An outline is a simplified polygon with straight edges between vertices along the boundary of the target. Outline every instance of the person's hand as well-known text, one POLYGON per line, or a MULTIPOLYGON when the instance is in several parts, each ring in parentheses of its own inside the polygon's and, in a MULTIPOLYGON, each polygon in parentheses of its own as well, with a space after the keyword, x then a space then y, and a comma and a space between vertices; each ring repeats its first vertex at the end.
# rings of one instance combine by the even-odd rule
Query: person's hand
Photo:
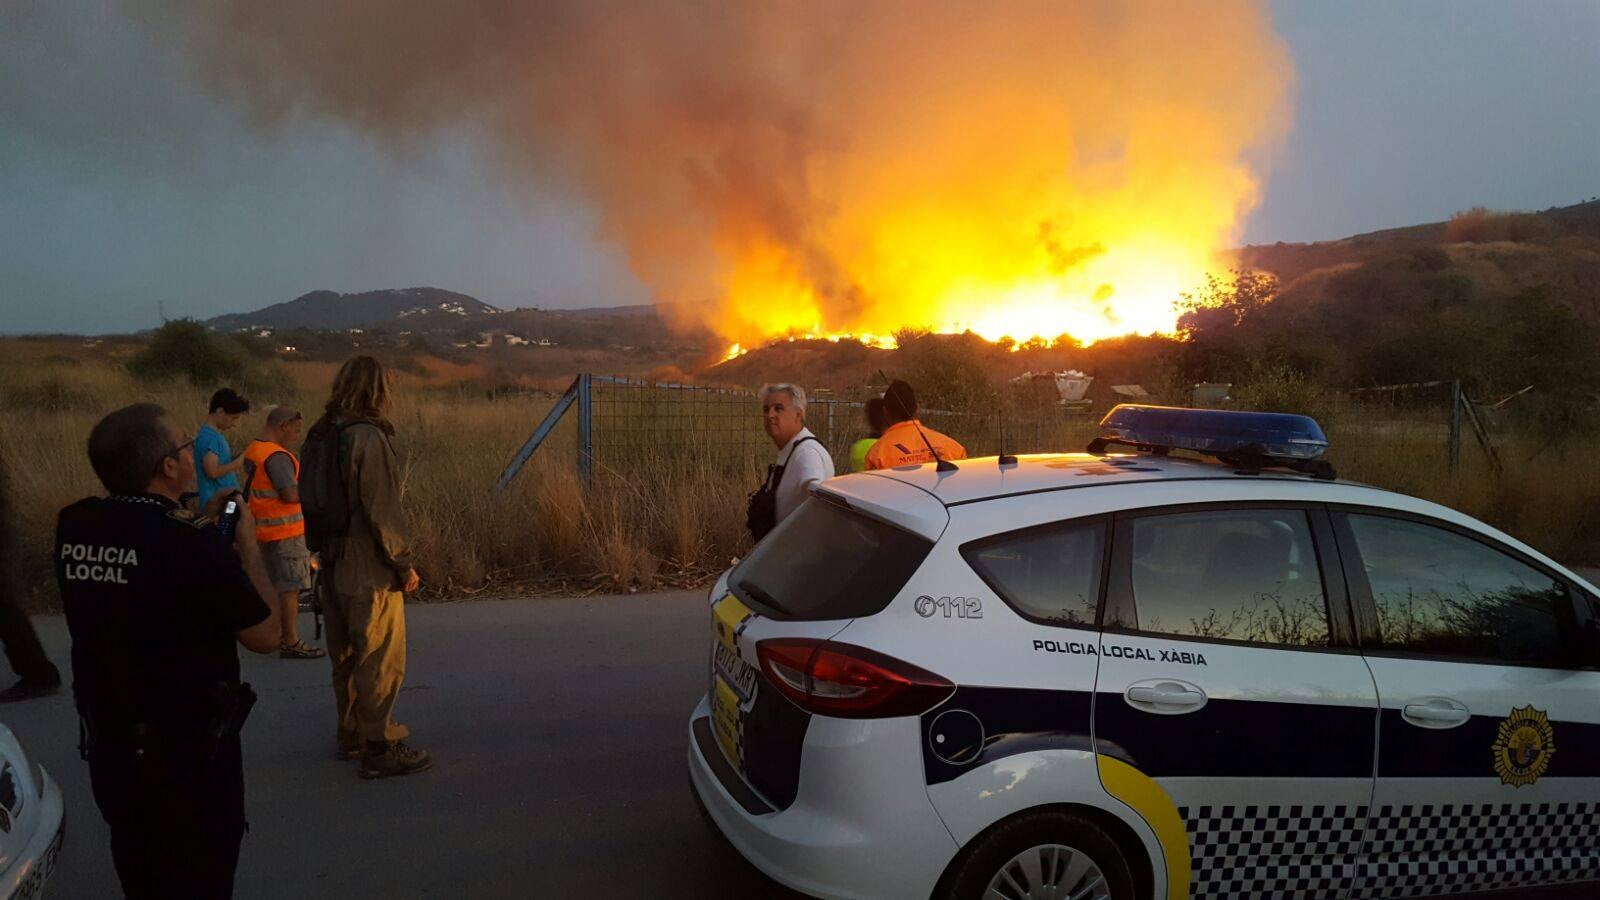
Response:
POLYGON ((416 591, 420 588, 421 582, 420 576, 415 568, 409 568, 401 579, 402 581, 401 591, 404 593, 411 593, 416 591))
POLYGON ((239 501, 239 517, 235 527, 235 547, 241 550, 245 548, 256 549, 256 527, 253 515, 241 495, 239 501))
MULTIPOLYGON (((208 500, 200 511, 200 515, 214 519, 220 515, 222 507, 229 498, 236 495, 236 491, 216 491, 208 500)), ((240 495, 240 503, 244 503, 242 495, 240 495)))

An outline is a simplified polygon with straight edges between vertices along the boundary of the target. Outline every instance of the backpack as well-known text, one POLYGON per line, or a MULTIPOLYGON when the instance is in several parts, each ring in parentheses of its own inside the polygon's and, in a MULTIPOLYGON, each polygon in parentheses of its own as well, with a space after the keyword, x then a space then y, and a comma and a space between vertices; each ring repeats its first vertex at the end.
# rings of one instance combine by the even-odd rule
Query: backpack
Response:
POLYGON ((341 538, 348 532, 353 512, 346 483, 341 448, 343 433, 353 423, 338 425, 324 417, 309 430, 300 452, 301 466, 298 483, 308 549, 314 552, 328 552, 333 539, 341 538))
MULTIPOLYGON (((789 461, 787 458, 784 465, 769 465, 767 475, 762 485, 747 496, 746 526, 754 541, 758 542, 777 526, 776 506, 776 492, 781 483, 789 461)), ((815 441, 815 437, 807 437, 796 442, 790 454, 790 460, 799 446, 807 441, 815 441)))

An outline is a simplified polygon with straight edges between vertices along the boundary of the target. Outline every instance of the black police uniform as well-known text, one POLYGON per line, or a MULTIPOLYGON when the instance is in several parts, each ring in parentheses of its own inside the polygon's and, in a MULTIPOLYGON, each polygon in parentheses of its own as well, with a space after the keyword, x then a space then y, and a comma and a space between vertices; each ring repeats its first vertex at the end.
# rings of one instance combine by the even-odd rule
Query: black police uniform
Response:
POLYGON ((127 897, 230 897, 244 826, 242 761, 237 729, 220 726, 228 697, 238 698, 240 675, 235 633, 263 621, 270 614, 225 537, 165 497, 141 496, 85 499, 64 509, 58 518, 55 559, 72 645, 73 689, 86 732, 86 751, 95 799, 111 830, 113 860, 127 897))

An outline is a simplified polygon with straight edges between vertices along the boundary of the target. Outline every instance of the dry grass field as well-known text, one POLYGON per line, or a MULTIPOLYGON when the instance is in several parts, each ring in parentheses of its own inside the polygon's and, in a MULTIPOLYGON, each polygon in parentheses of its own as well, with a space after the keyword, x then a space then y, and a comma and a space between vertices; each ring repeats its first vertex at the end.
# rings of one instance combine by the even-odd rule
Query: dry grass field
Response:
MULTIPOLYGON (((622 590, 701 582, 744 550, 743 499, 759 477, 759 458, 746 454, 731 461, 677 451, 658 440, 659 453, 607 454, 598 442, 594 480, 586 491, 575 474, 575 429, 570 416, 504 493, 492 490, 499 473, 555 399, 544 393, 492 394, 454 370, 428 369, 425 374, 398 374, 397 447, 404 460, 405 498, 427 592, 433 598, 562 589, 622 590)), ((1474 445, 1464 447, 1460 474, 1448 474, 1439 416, 1426 412, 1384 413, 1345 408, 1331 420, 1332 458, 1344 477, 1433 499, 1487 520, 1567 563, 1600 564, 1596 506, 1600 501, 1600 447, 1592 439, 1549 450, 1504 434, 1497 439, 1507 472, 1496 477, 1474 445)), ((122 363, 137 347, 70 342, 0 341, 0 450, 11 465, 25 576, 38 606, 53 602, 48 553, 57 509, 99 488, 83 452, 87 432, 102 413, 129 402, 152 400, 169 408, 185 429, 199 426, 209 391, 180 382, 148 384, 130 377, 122 363)), ((252 437, 267 404, 291 403, 313 417, 322 405, 335 367, 326 363, 294 363, 283 396, 252 396, 257 408, 230 437, 238 448, 252 437)), ((759 427, 752 407, 747 427, 759 427)))
MULTIPOLYGON (((676 470, 624 471, 602 466, 586 494, 575 473, 573 425, 566 421, 503 494, 492 491, 499 473, 553 401, 538 393, 489 398, 482 388, 398 373, 397 448, 404 460, 405 500, 429 594, 437 597, 575 587, 614 589, 699 582, 741 550, 745 483, 680 461, 676 470)), ((181 382, 147 385, 129 377, 116 356, 99 349, 68 354, 8 340, 0 365, 0 449, 11 467, 14 508, 22 538, 21 568, 38 604, 48 605, 53 594, 48 555, 55 513, 69 502, 100 490, 85 454, 86 435, 101 414, 126 403, 151 400, 169 408, 187 430, 200 425, 209 392, 181 382)), ((268 404, 290 403, 313 417, 323 404, 334 367, 310 362, 289 367, 296 388, 282 396, 253 396, 256 409, 229 438, 238 449, 253 436, 268 404)))

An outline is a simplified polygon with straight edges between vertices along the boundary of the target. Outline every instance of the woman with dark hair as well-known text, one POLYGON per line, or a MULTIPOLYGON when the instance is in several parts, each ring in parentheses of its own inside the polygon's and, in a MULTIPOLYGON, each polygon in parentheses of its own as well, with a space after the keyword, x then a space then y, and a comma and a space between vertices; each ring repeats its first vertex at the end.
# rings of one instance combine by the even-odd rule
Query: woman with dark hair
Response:
POLYGON ((857 472, 866 470, 866 457, 888 426, 885 403, 882 397, 873 397, 866 402, 864 409, 869 428, 868 436, 859 439, 852 445, 850 453, 851 465, 850 471, 857 472))
POLYGON ((387 418, 391 394, 387 373, 378 359, 362 355, 348 360, 338 372, 322 418, 313 429, 307 443, 331 428, 338 443, 337 462, 351 512, 347 528, 323 546, 328 646, 337 711, 337 752, 340 759, 359 758, 362 778, 375 778, 419 772, 432 766, 431 755, 403 743, 410 731, 391 717, 406 671, 406 645, 403 594, 418 589, 421 580, 411 562, 411 545, 405 530, 396 454, 390 441, 396 430, 387 418))

